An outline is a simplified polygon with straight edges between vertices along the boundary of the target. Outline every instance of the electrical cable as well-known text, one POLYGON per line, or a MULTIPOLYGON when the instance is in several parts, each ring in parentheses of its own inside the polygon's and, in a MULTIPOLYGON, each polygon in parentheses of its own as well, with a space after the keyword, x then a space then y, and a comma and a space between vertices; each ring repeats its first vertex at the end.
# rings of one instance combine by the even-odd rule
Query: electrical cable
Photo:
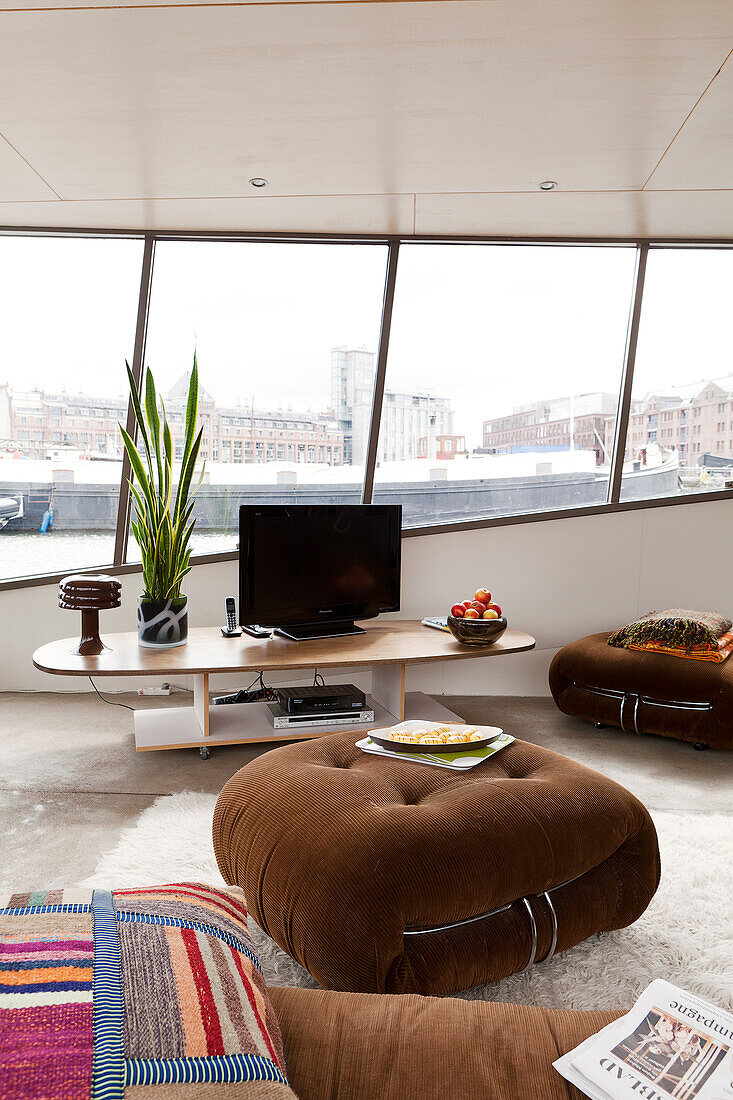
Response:
POLYGON ((110 705, 118 706, 128 710, 134 713, 137 709, 121 702, 114 701, 107 698, 98 690, 91 676, 88 677, 88 678, 94 690, 101 700, 110 705))
POLYGON ((317 667, 314 671, 313 687, 320 686, 325 688, 325 682, 323 676, 319 673, 317 667))
POLYGON ((214 705, 233 703, 237 704, 276 700, 275 692, 265 684, 261 670, 254 679, 245 689, 241 689, 235 693, 217 697, 214 701, 214 705))

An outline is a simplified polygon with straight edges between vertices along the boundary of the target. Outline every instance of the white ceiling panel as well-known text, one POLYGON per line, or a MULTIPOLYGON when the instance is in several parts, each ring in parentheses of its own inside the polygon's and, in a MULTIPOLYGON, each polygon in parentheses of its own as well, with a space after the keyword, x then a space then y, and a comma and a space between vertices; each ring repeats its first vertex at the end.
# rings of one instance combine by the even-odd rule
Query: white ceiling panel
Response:
POLYGON ((409 234, 413 229, 414 196, 386 195, 282 198, 261 196, 239 199, 212 199, 97 201, 65 201, 26 203, 0 203, 0 226, 41 226, 45 227, 178 230, 197 229, 220 232, 233 231, 271 232, 378 233, 409 234))
POLYGON ((0 135, 0 201, 44 199, 55 198, 54 192, 7 142, 0 135))
POLYGON ((269 196, 431 192, 535 191, 539 181, 551 177, 567 190, 639 188, 733 43, 733 5, 727 0, 500 0, 463 3, 260 4, 244 7, 126 8, 0 13, 0 97, 3 132, 65 200, 246 196, 252 175, 270 179, 269 196))
POLYGON ((587 236, 733 238, 733 192, 638 192, 566 193, 559 192, 505 195, 487 194, 461 195, 418 195, 416 201, 416 232, 464 235, 488 235, 587 236))
MULTIPOLYGON (((729 58, 722 70, 702 97, 691 117, 687 120, 649 182, 648 187, 685 189, 704 188, 731 188, 733 184, 733 58, 729 58)), ((733 223, 733 209, 730 216, 733 223)))
POLYGON ((733 192, 644 192, 456 195, 370 196, 165 200, 17 202, 0 203, 0 226, 29 226, 177 230, 277 232, 348 232, 411 234, 414 228, 420 234, 575 236, 686 236, 712 239, 733 237, 733 192), (413 203, 417 220, 413 224, 413 203))

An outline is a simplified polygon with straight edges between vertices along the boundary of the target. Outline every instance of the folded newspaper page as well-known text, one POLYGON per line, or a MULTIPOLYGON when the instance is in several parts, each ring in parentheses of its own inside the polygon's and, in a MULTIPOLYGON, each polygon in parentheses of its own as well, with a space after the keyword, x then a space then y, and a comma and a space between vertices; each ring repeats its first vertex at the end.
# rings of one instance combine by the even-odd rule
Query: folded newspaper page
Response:
POLYGON ((567 1079, 593 1100, 733 1100, 733 1015, 663 980, 655 980, 639 998, 630 1012, 554 1062, 554 1067, 567 1079))

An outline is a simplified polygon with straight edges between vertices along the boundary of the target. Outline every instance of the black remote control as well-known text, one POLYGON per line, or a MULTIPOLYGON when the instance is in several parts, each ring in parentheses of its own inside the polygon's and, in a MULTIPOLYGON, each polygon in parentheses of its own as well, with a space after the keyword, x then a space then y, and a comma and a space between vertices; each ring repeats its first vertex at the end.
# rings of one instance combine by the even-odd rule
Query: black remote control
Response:
POLYGON ((257 638, 268 638, 272 636, 272 631, 264 627, 257 625, 243 625, 241 629, 250 636, 257 638))

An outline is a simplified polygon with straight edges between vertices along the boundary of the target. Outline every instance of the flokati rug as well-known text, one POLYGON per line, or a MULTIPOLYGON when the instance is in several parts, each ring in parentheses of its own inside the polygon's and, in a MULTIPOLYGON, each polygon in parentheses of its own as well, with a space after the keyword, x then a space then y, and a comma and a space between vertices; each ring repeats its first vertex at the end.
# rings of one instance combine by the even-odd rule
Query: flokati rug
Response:
MULTIPOLYGON (((658 833, 662 860, 662 884, 648 910, 628 929, 598 935, 544 963, 494 984, 462 993, 460 997, 575 1009, 626 1009, 653 978, 664 978, 725 1008, 733 1010, 733 815, 653 813, 658 833)), ((215 795, 188 792, 160 798, 141 815, 136 825, 123 832, 115 848, 102 858, 95 871, 82 885, 115 889, 190 880, 222 885, 210 838, 215 795)), ((260 930, 250 916, 251 931, 269 984, 318 987, 314 979, 260 930)))

